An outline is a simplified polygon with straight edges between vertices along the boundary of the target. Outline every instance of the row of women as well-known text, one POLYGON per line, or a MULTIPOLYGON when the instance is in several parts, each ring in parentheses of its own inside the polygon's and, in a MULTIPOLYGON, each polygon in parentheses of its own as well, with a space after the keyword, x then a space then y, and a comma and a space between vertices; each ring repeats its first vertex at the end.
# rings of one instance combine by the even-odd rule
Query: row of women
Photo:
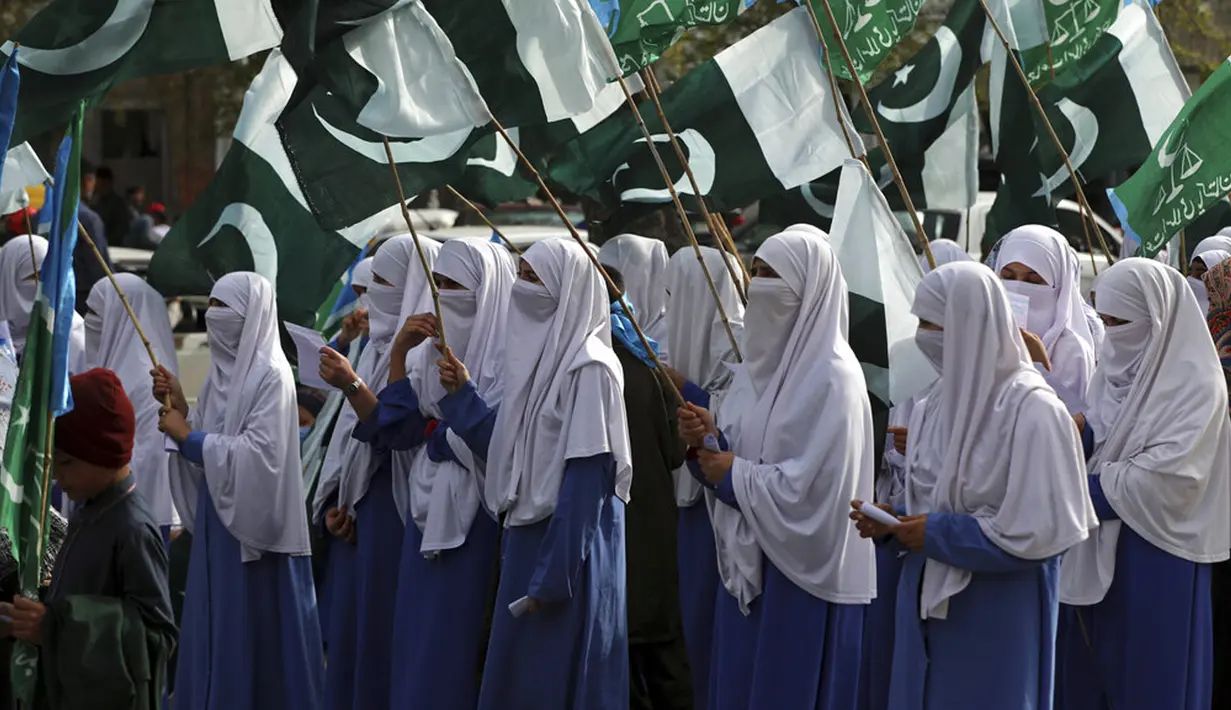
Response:
MULTIPOLYGON (((846 281, 823 231, 799 225, 768 239, 755 255, 745 311, 721 253, 666 253, 640 237, 622 236, 622 273, 656 275, 626 293, 684 382, 678 429, 690 452, 674 483, 679 509, 679 594, 696 706, 724 710, 1036 709, 1207 710, 1215 672, 1211 569, 1231 551, 1231 443, 1226 380, 1202 309, 1182 273, 1154 261, 1126 258, 1099 275, 1092 309, 1081 296, 1076 256, 1060 235, 1043 227, 1020 227, 1004 239, 989 269, 953 247, 934 246, 941 265, 924 276, 913 301, 917 346, 931 365, 931 384, 892 412, 889 444, 875 437, 863 368, 849 346, 846 281), (873 498, 894 521, 887 525, 858 511, 873 498), (1016 322, 1009 293, 1030 300, 1025 323, 1016 322), (712 278, 725 308, 720 313, 706 278, 712 278)), ((630 707, 624 519, 633 475, 626 413, 607 289, 585 250, 568 241, 542 241, 515 260, 497 244, 467 240, 424 245, 440 295, 439 321, 411 237, 394 237, 368 263, 369 336, 354 360, 323 350, 321 373, 348 401, 334 430, 309 519, 304 514, 293 378, 279 345, 272 288, 256 274, 233 273, 217 281, 207 315, 212 363, 197 406, 189 410, 170 367, 158 368, 152 398, 139 341, 100 287, 91 293, 86 358, 122 372, 136 402, 172 397, 158 424, 180 444, 177 453, 161 457, 162 434, 136 471, 143 487, 165 485, 193 539, 174 708, 438 708, 620 710, 630 707), (308 557, 310 523, 329 528, 328 570, 318 615, 308 557)), ((1231 332, 1230 260, 1209 269, 1211 322, 1231 332)), ((157 295, 135 279, 122 282, 141 318, 155 320, 157 295)), ((0 256, 4 277, 24 273, 7 245, 0 256)))

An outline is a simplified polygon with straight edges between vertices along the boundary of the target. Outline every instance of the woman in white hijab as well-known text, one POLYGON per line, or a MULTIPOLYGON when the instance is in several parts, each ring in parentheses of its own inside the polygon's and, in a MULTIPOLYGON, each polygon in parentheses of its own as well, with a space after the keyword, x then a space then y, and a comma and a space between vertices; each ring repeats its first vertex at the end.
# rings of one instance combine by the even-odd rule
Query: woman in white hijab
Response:
POLYGON ((1046 358, 1036 357, 1045 378, 1072 413, 1084 412, 1086 391, 1096 363, 1095 340, 1086 317, 1085 305, 1080 292, 1080 271, 1075 254, 1061 235, 1053 229, 1038 225, 1028 225, 1012 230, 1003 240, 997 255, 996 269, 1009 293, 1029 298, 1029 309, 1024 329, 1041 340, 1046 353, 1046 358))
POLYGON ((1088 412, 1080 423, 1087 448, 1090 492, 1102 524, 1091 540, 1065 555, 1061 577, 1061 600, 1066 604, 1060 630, 1065 675, 1058 685, 1058 707, 1069 710, 1111 706, 1119 710, 1196 710, 1211 707, 1212 626, 1210 588, 1212 563, 1226 560, 1231 543, 1231 436, 1226 381, 1207 326, 1180 272, 1149 260, 1134 258, 1116 263, 1096 283, 1096 306, 1109 327, 1090 392, 1088 412))
POLYGON ((921 320, 916 343, 941 376, 920 398, 912 414, 906 454, 905 508, 879 507, 900 517, 900 525, 877 524, 858 512, 850 514, 863 535, 876 538, 892 535, 891 545, 906 555, 897 592, 897 610, 889 707, 934 710, 981 707, 1016 710, 1051 707, 1057 575, 1061 553, 1085 539, 1096 522, 1083 475, 1079 442, 1066 409, 1030 362, 1001 282, 992 271, 971 262, 944 265, 926 276, 918 288, 912 311, 921 320))
MULTIPOLYGON (((323 510, 336 482, 336 502, 325 514, 327 528, 333 535, 328 555, 329 615, 326 637, 331 661, 326 672, 326 704, 334 708, 389 707, 393 676, 389 662, 393 641, 392 620, 397 601, 397 562, 401 557, 405 528, 398 507, 392 454, 378 433, 386 426, 376 397, 386 388, 393 362, 404 363, 407 352, 423 340, 398 327, 413 314, 430 310, 430 287, 411 235, 393 236, 381 246, 372 263, 372 282, 365 296, 369 299, 369 340, 361 354, 356 371, 344 356, 328 348, 322 351, 321 378, 347 395, 349 405, 340 413, 322 472, 325 490, 319 488, 316 499, 323 510)), ((423 238, 421 244, 431 264, 440 248, 438 243, 423 238)))
MULTIPOLYGON (((153 363, 121 299, 109 279, 102 279, 94 284, 87 298, 88 311, 84 319, 87 364, 89 368, 101 367, 113 371, 120 379, 133 405, 136 418, 136 433, 131 468, 139 491, 147 502, 156 523, 161 527, 168 544, 170 528, 180 524, 171 495, 169 476, 170 459, 165 449, 165 436, 158 430, 160 404, 148 396, 150 379, 153 363)), ((131 274, 122 273, 115 276, 116 283, 123 291, 154 352, 157 362, 178 377, 177 356, 165 299, 141 278, 131 274)))
POLYGON ((451 393, 438 403, 452 432, 487 465, 484 493, 487 508, 504 521, 499 584, 478 705, 479 710, 627 710, 629 703, 629 667, 624 557, 624 510, 632 475, 621 366, 610 344, 609 296, 605 284, 582 247, 568 240, 550 240, 537 243, 523 254, 509 303, 502 403, 495 412, 483 400, 462 363, 448 354, 439 364, 442 385, 451 393))
POLYGON ((369 304, 366 294, 372 283, 372 265, 375 257, 366 257, 355 266, 351 274, 350 287, 356 297, 353 311, 343 318, 340 331, 328 347, 354 360, 349 350, 351 343, 358 342, 360 347, 366 345, 368 334, 368 316, 369 304))
POLYGON ((228 273, 214 285, 206 315, 211 362, 196 408, 190 413, 177 379, 163 366, 155 370, 153 396, 160 401, 170 395, 173 406, 161 410, 160 427, 179 444, 179 453, 171 456, 171 491, 182 521, 193 537, 181 630, 175 692, 175 708, 194 710, 262 710, 269 707, 320 709, 324 672, 301 475, 295 381, 279 342, 277 312, 272 285, 256 273, 228 273))
POLYGON ((694 404, 680 410, 681 434, 698 453, 691 470, 705 483, 717 544, 720 577, 710 673, 710 707, 739 708, 847 709, 856 707, 863 615, 875 592, 873 547, 845 521, 847 500, 872 497, 874 434, 866 384, 860 364, 847 342, 848 314, 847 287, 829 243, 817 234, 793 229, 769 238, 755 254, 742 346, 744 361, 714 417, 694 404))
MULTIPOLYGON (((14 350, 19 362, 24 351, 37 288, 37 272, 41 267, 48 251, 48 241, 40 236, 21 235, 13 238, 0 247, 0 320, 8 322, 14 350)), ((70 335, 69 372, 74 374, 86 371, 85 335, 84 322, 80 315, 74 313, 72 331, 70 335)))
POLYGON ((1231 237, 1221 236, 1214 236, 1201 241, 1194 250, 1187 278, 1188 284, 1196 298, 1202 314, 1206 314, 1209 309, 1209 299, 1203 277, 1207 271, 1223 261, 1231 258, 1231 237))
MULTIPOLYGON (((739 362, 703 271, 693 249, 681 249, 671 257, 666 274, 668 296, 667 317, 667 346, 673 354, 673 379, 687 401, 705 409, 715 409, 730 386, 733 376, 732 366, 739 362)), ((716 595, 719 581, 713 530, 702 494, 703 488, 683 466, 674 473, 676 500, 679 511, 678 533, 679 597, 693 686, 695 708, 707 707, 709 671, 716 595)), ((744 307, 724 259, 739 273, 734 257, 712 247, 700 247, 707 269, 717 288, 723 308, 738 342, 743 331, 744 307)))
POLYGON ((602 264, 618 270, 624 277, 625 295, 635 312, 635 316, 645 335, 659 345, 658 357, 665 363, 669 358, 669 352, 664 345, 668 330, 666 281, 669 256, 666 246, 661 240, 623 233, 607 241, 599 250, 599 259, 602 264))
MULTIPOLYGON (((929 242, 930 249, 936 262, 936 267, 949 263, 964 261, 971 261, 972 257, 955 241, 947 239, 937 239, 929 242)), ((920 258, 920 263, 925 275, 934 269, 924 253, 920 258)))

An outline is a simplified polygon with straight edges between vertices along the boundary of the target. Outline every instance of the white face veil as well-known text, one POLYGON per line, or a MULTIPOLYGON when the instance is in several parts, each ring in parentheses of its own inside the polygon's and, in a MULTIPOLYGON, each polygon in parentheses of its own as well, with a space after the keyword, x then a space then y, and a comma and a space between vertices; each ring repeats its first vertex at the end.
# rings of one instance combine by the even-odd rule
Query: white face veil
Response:
MULTIPOLYGON (((444 243, 436 260, 433 272, 464 286, 466 290, 440 290, 441 308, 450 350, 465 364, 479 395, 491 408, 499 407, 503 397, 503 371, 508 303, 515 276, 513 256, 504 246, 482 239, 455 239, 444 243)), ((468 449, 465 443, 451 432, 446 436, 458 462, 432 462, 424 445, 404 459, 400 454, 395 460, 394 490, 404 522, 416 524, 424 535, 420 550, 426 555, 462 546, 481 504, 481 487, 485 478, 485 463, 468 449)), ((444 418, 437 403, 447 394, 439 381, 438 352, 430 342, 408 354, 408 376, 423 415, 437 419, 444 418)))
POLYGON ((605 282, 580 245, 565 239, 539 241, 521 256, 542 280, 542 285, 518 279, 512 287, 506 329, 504 393, 489 451, 485 495, 489 510, 497 514, 507 511, 506 526, 529 525, 547 518, 554 512, 567 460, 610 453, 615 461, 615 495, 627 502, 632 473, 621 365, 611 346, 609 297, 605 282))
MULTIPOLYGON (((179 521, 171 496, 169 478, 170 459, 165 450, 165 437, 159 430, 159 404, 150 394, 150 375, 153 365, 123 303, 109 279, 103 278, 94 284, 87 298, 88 312, 84 319, 87 369, 99 367, 113 371, 119 377, 134 408, 136 431, 131 468, 138 488, 149 504, 156 523, 161 526, 178 525, 179 521)), ((160 364, 178 376, 176 349, 164 298, 141 278, 132 274, 115 274, 116 284, 123 290, 160 364)))
MULTIPOLYGON (((372 283, 372 265, 374 261, 374 257, 367 257, 358 263, 352 273, 351 285, 358 288, 369 289, 372 283)), ((365 309, 369 308, 369 301, 366 293, 358 297, 358 306, 365 309)))
POLYGON ((296 393, 293 374, 279 342, 278 317, 272 285, 255 273, 239 272, 225 275, 214 286, 210 296, 227 305, 210 307, 206 314, 212 362, 190 421, 193 430, 206 433, 203 468, 176 454, 171 461, 171 491, 186 528, 193 529, 200 486, 206 486, 221 522, 240 543, 244 561, 256 560, 265 552, 308 556, 311 551, 306 517, 303 511, 303 481, 300 462, 296 393))
POLYGON ((669 258, 666 246, 662 241, 630 234, 621 234, 603 244, 598 253, 600 263, 618 270, 623 274, 626 297, 636 312, 637 320, 646 336, 658 342, 660 346, 660 360, 666 361, 669 353, 662 349, 668 333, 666 277, 669 258))
MULTIPOLYGON (((940 362, 941 377, 911 415, 905 489, 908 515, 938 512, 975 516, 984 535, 1005 552, 1024 559, 1039 560, 1057 555, 1084 540, 1098 522, 1088 493, 1080 443, 1072 419, 1030 361, 1011 313, 1004 288, 996 274, 977 263, 954 263, 927 274, 917 290, 912 312, 921 319, 944 328, 943 332, 919 331, 937 335, 943 344, 940 362)), ((920 601, 921 618, 947 618, 948 600, 964 590, 972 573, 930 559, 926 562, 920 601)))
POLYGON ((0 247, 0 319, 8 322, 15 352, 19 357, 24 350, 28 328, 36 295, 35 273, 40 268, 48 250, 48 240, 38 236, 31 237, 23 235, 10 240, 0 247), (33 264, 31 257, 31 238, 33 247, 33 264))
POLYGON ((847 342, 847 286, 828 241, 812 232, 793 228, 764 242, 756 256, 777 272, 781 278, 753 277, 745 320, 744 361, 717 413, 717 421, 737 457, 729 475, 740 508, 729 507, 707 492, 718 552, 719 572, 726 590, 736 598, 746 615, 763 588, 763 554, 792 582, 817 598, 833 603, 865 604, 875 596, 874 551, 868 540, 861 540, 846 516, 852 499, 871 500, 873 483, 873 435, 870 407, 861 366, 847 342))
POLYGON ((1087 605, 1101 602, 1114 578, 1115 553, 1121 524, 1125 524, 1151 544, 1172 555, 1201 564, 1227 560, 1231 541, 1231 422, 1228 418, 1226 381, 1207 326, 1179 272, 1151 260, 1132 258, 1117 262, 1102 275, 1095 286, 1099 313, 1129 322, 1108 327, 1100 363, 1091 385, 1087 418, 1097 443, 1088 471, 1100 476, 1103 493, 1121 520, 1105 522, 1093 539, 1066 555, 1061 574, 1061 598, 1065 603, 1087 605))
MULTIPOLYGON (((669 296, 667 315, 667 346, 672 354, 672 365, 686 378, 711 394, 711 408, 716 408, 732 379, 732 371, 729 366, 738 362, 706 278, 693 250, 688 248, 677 251, 669 260, 666 282, 669 296)), ((744 307, 724 259, 739 273, 734 257, 711 247, 701 247, 703 259, 718 291, 720 300, 738 343, 743 331, 744 307)), ((691 506, 701 498, 702 487, 685 468, 674 472, 677 502, 681 506, 691 506)))

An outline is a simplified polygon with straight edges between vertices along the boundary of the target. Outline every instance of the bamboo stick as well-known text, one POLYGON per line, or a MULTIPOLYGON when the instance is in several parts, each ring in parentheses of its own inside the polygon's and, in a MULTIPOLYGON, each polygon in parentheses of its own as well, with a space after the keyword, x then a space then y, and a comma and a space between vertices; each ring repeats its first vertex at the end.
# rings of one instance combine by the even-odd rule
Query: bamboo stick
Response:
POLYGON ((522 252, 506 237, 502 234, 496 226, 491 222, 477 205, 463 196, 460 192, 450 185, 445 185, 446 189, 454 196, 460 200, 472 210, 484 223, 487 227, 491 228, 493 232, 503 243, 508 248, 519 256, 522 252))

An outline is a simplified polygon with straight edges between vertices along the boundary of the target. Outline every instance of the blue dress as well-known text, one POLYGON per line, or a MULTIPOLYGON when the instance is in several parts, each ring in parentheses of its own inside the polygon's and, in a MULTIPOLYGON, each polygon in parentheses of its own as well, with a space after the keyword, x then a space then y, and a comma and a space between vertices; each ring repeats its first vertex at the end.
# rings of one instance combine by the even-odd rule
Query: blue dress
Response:
MULTIPOLYGON (((271 708, 321 709, 324 672, 322 649, 310 557, 265 552, 258 560, 244 564, 239 542, 227 531, 218 516, 206 486, 200 486, 181 628, 174 702, 174 710, 267 710, 271 708)), ((181 446, 182 455, 199 464, 204 436, 198 432, 181 446)))
MULTIPOLYGON (((708 701, 708 688, 715 610, 720 582, 717 567, 715 539, 707 505, 702 497, 694 505, 679 508, 678 537, 679 591, 681 612, 694 692, 694 704, 696 708, 706 708, 708 701)), ((684 398, 692 404, 709 409, 710 395, 692 382, 687 382, 682 392, 684 398)))
MULTIPOLYGON (((1043 710, 1052 707, 1059 570, 1059 557, 1027 561, 1004 552, 984 535, 973 515, 937 513, 928 515, 924 550, 904 556, 898 588, 892 675, 888 707, 894 710, 1043 710), (925 563, 929 558, 973 572, 968 586, 949 600, 947 619, 920 619, 920 589, 925 563)), ((889 547, 904 550, 894 542, 889 547)))
POLYGON ((889 544, 876 544, 876 568, 877 596, 867 608, 865 616, 859 706, 860 710, 888 710, 889 692, 892 670, 898 585, 902 569, 901 547, 889 544))
MULTIPOLYGON (((473 710, 477 704, 482 649, 486 636, 485 620, 495 568, 499 528, 491 517, 480 509, 462 546, 441 552, 429 560, 421 553, 422 533, 414 522, 406 523, 399 571, 393 625, 391 709, 399 710, 419 707, 443 710, 473 710)), ((386 387, 378 396, 379 409, 375 418, 382 428, 375 434, 380 444, 394 450, 412 450, 426 443, 430 459, 439 462, 455 460, 446 440, 447 425, 439 422, 425 439, 429 421, 421 414, 418 397, 406 379, 386 387)))
MULTIPOLYGON (((708 688, 709 710, 756 710, 784 708, 795 710, 856 710, 858 703, 865 605, 829 603, 812 595, 789 580, 764 554, 762 594, 751 602, 749 615, 742 614, 738 601, 719 584, 717 590, 712 652, 708 688)), ((729 473, 717 487, 704 482, 696 461, 689 461, 690 472, 714 491, 720 503, 739 508, 729 473)), ((721 449, 729 450, 725 438, 720 438, 721 449)))
MULTIPOLYGON (((609 453, 567 461, 555 513, 534 525, 507 527, 503 534, 499 583, 478 705, 481 710, 627 710, 629 703, 629 668, 624 543, 624 503, 614 496, 615 461, 609 453), (514 618, 507 606, 525 595, 536 598, 544 605, 537 613, 514 618)), ((453 429, 477 455, 486 456, 495 417, 471 385, 441 400, 440 406, 453 429)))

